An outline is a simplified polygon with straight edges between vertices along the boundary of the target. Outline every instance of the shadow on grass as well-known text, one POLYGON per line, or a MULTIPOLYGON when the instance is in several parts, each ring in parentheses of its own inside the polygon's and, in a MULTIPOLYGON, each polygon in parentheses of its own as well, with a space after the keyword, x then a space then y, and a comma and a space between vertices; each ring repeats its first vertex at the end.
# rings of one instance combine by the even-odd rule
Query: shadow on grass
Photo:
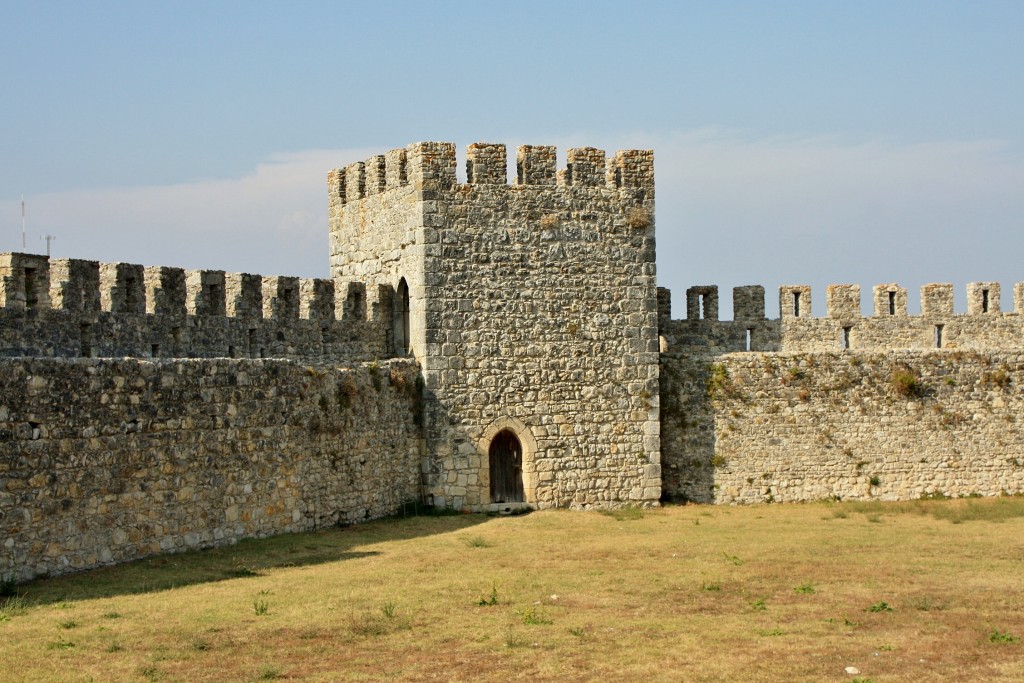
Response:
POLYGON ((44 604, 162 591, 197 584, 262 576, 274 570, 344 561, 380 555, 380 551, 358 549, 372 544, 454 532, 469 528, 487 521, 486 514, 450 515, 439 514, 384 519, 357 525, 275 536, 261 539, 246 539, 230 546, 157 555, 125 563, 53 578, 38 579, 15 587, 15 593, 29 603, 44 604))

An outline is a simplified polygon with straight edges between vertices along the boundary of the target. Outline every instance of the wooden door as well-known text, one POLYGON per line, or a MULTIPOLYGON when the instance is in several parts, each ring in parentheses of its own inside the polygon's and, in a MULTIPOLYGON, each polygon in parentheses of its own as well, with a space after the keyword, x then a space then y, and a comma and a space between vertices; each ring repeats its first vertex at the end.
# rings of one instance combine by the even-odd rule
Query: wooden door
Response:
POLYGON ((517 437, 510 430, 503 430, 496 435, 492 441, 489 450, 490 480, 490 497, 492 503, 503 503, 524 502, 524 493, 522 475, 522 447, 517 437))

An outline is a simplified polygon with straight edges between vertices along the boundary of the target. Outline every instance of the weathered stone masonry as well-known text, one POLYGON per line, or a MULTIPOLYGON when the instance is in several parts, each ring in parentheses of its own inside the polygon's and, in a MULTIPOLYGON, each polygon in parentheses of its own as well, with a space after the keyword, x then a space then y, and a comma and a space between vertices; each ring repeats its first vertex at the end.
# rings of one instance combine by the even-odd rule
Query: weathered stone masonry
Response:
POLYGON ((66 259, 50 260, 41 255, 0 254, 0 357, 275 358, 309 359, 318 362, 343 362, 381 358, 391 313, 376 297, 367 304, 360 287, 341 288, 336 299, 334 282, 328 280, 275 277, 217 271, 186 271, 182 269, 66 259))
POLYGON ((332 274, 342 284, 358 279, 396 293, 393 310, 409 310, 406 323, 396 322, 392 338, 397 352, 409 348, 422 364, 426 387, 426 434, 428 453, 423 465, 424 493, 434 504, 475 508, 492 504, 488 448, 499 427, 511 431, 522 445, 523 502, 540 507, 654 503, 660 498, 653 160, 651 152, 627 151, 607 160, 603 151, 589 148, 567 150, 567 168, 556 173, 554 147, 525 146, 518 149, 516 183, 508 185, 506 147, 498 144, 471 144, 467 154, 467 184, 456 183, 454 145, 422 142, 330 174, 332 274))
POLYGON ((936 284, 922 287, 922 314, 907 316, 905 290, 891 283, 873 288, 874 316, 862 317, 858 286, 831 286, 828 291, 828 318, 810 317, 810 287, 781 287, 779 320, 764 319, 764 288, 744 287, 734 290, 735 321, 717 321, 717 287, 697 287, 688 292, 687 320, 669 320, 669 292, 660 291, 662 443, 664 486, 666 498, 725 503, 864 498, 907 499, 930 495, 964 496, 1024 492, 1024 435, 1019 419, 1023 405, 1019 387, 1024 380, 1024 287, 1016 285, 1016 312, 1001 313, 998 282, 968 284, 968 314, 953 315, 952 285, 936 284))
POLYGON ((393 513, 404 502, 419 498, 418 464, 421 456, 416 365, 401 361, 345 369, 322 366, 304 366, 285 360, 60 359, 0 359, 0 539, 0 574, 20 578, 71 571, 157 553, 233 542, 239 539, 362 521, 393 513))
POLYGON ((554 147, 520 146, 511 183, 504 145, 477 143, 466 152, 466 183, 457 182, 454 145, 429 141, 390 151, 328 174, 331 280, 322 280, 59 259, 27 254, 0 254, 0 575, 24 579, 171 551, 384 516, 411 500, 475 510, 557 506, 579 508, 657 504, 659 498, 734 503, 833 498, 901 498, 1024 492, 1020 383, 1024 381, 1024 283, 1014 286, 1015 311, 1003 313, 998 283, 970 283, 967 314, 954 314, 951 285, 922 287, 921 315, 907 315, 907 291, 895 284, 878 285, 872 292, 873 316, 862 316, 860 288, 838 284, 827 289, 827 317, 812 318, 809 286, 781 287, 778 319, 767 319, 763 287, 734 289, 735 321, 718 321, 718 288, 693 286, 686 293, 687 319, 671 321, 670 293, 656 288, 653 153, 570 148, 559 170, 554 147))

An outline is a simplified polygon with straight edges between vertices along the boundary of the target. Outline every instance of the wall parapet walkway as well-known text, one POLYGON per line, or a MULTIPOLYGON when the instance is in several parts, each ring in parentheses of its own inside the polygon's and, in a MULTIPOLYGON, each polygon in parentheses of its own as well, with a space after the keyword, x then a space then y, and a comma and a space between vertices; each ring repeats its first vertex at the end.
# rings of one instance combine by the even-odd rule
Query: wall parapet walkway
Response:
POLYGON ((967 285, 968 311, 960 314, 954 313, 952 284, 928 284, 921 288, 921 315, 908 315, 906 289, 892 283, 876 285, 872 291, 873 316, 862 315, 861 290, 858 285, 830 285, 826 292, 827 317, 814 317, 811 312, 811 287, 804 285, 786 285, 779 288, 779 318, 769 320, 765 314, 764 288, 759 286, 738 287, 733 289, 734 321, 718 320, 719 301, 717 285, 691 287, 686 291, 687 319, 671 320, 671 292, 659 289, 659 325, 664 347, 678 344, 700 353, 860 350, 919 349, 1024 349, 1024 282, 1014 285, 1014 309, 1008 313, 1001 310, 1001 288, 998 282, 972 282, 967 285))
POLYGON ((392 323, 391 298, 386 286, 368 289, 362 283, 350 282, 337 292, 332 280, 234 273, 53 258, 30 254, 0 253, 0 357, 288 358, 319 362, 338 362, 368 360, 391 355, 388 340, 392 323))

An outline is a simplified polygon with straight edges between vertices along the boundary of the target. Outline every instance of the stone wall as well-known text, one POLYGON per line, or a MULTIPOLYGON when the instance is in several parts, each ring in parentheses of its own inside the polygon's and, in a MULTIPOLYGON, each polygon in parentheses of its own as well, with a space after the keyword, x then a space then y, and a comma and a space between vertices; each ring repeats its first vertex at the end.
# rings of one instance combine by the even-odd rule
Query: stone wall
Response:
POLYGON ((526 501, 540 507, 601 507, 654 503, 660 498, 660 458, 657 398, 657 298, 655 272, 653 158, 650 152, 627 150, 607 160, 603 151, 589 148, 567 150, 565 169, 556 172, 554 147, 523 146, 518 149, 516 182, 508 184, 505 145, 478 143, 467 149, 467 184, 455 183, 454 153, 437 159, 435 172, 445 188, 429 206, 424 219, 436 229, 425 266, 426 344, 424 375, 431 400, 427 405, 427 436, 431 459, 426 492, 436 504, 477 507, 490 503, 489 444, 499 429, 511 430, 523 445, 522 474, 526 501))
POLYGON ((659 382, 662 476, 662 498, 667 501, 714 502, 714 468, 712 464, 715 453, 715 409, 707 398, 707 384, 711 365, 716 359, 712 356, 692 357, 677 351, 661 353, 659 382))
POLYGON ((362 286, 366 288, 365 299, 373 317, 388 321, 386 347, 391 354, 423 356, 423 301, 425 244, 433 240, 431 226, 425 226, 423 220, 424 203, 433 201, 437 181, 430 174, 430 161, 443 143, 418 143, 333 170, 328 175, 330 250, 331 277, 343 286, 362 286))
POLYGON ((967 285, 968 310, 956 315, 953 304, 953 286, 949 284, 929 284, 921 288, 921 315, 907 315, 907 291, 896 284, 875 285, 872 297, 872 316, 862 316, 860 287, 856 285, 831 285, 826 292, 827 318, 816 318, 809 315, 810 288, 806 288, 808 304, 799 315, 794 315, 786 291, 780 292, 780 307, 782 311, 780 348, 785 351, 874 350, 903 348, 1015 349, 1024 348, 1024 291, 1021 284, 1016 285, 1016 311, 1001 311, 999 282, 974 282, 967 285))
POLYGON ((231 543, 241 539, 366 520, 395 512, 403 502, 419 499, 422 446, 419 372, 417 365, 399 360, 347 369, 274 360, 0 359, 0 576, 18 578, 63 573, 159 553, 231 543))
POLYGON ((1024 493, 1024 399, 1018 390, 1024 380, 1024 352, 1007 352, 898 350, 883 352, 744 353, 700 357, 665 354, 662 360, 662 439, 666 497, 704 502, 743 503, 837 499, 908 499, 931 495, 962 496, 1024 493))
POLYGON ((357 282, 340 285, 336 299, 334 281, 211 271, 187 271, 183 269, 63 259, 27 254, 0 254, 0 357, 287 358, 326 362, 369 360, 392 355, 386 339, 391 327, 390 312, 383 313, 371 307, 369 316, 362 304, 353 307, 354 293, 366 288, 357 282))
POLYGON ((803 352, 844 350, 933 349, 1024 349, 1024 282, 1014 285, 1015 309, 1002 312, 1000 284, 993 282, 974 282, 967 285, 968 310, 964 313, 954 313, 953 285, 949 284, 929 284, 921 288, 921 315, 908 315, 906 289, 896 284, 880 284, 873 288, 873 314, 868 316, 862 315, 860 286, 854 285, 830 285, 826 293, 827 317, 816 317, 811 314, 811 287, 804 285, 779 287, 779 319, 766 319, 763 286, 748 286, 733 288, 735 320, 718 320, 718 287, 698 286, 687 289, 687 319, 671 321, 671 293, 665 289, 659 290, 659 326, 663 346, 681 346, 696 354, 715 354, 742 351, 771 351, 803 352))
POLYGON ((860 287, 834 284, 826 290, 827 317, 812 317, 810 286, 782 286, 779 291, 779 319, 766 319, 763 287, 737 287, 733 293, 735 321, 718 321, 718 287, 702 286, 687 289, 687 319, 670 320, 671 293, 659 291, 661 433, 664 497, 671 499, 733 503, 872 497, 902 499, 934 494, 963 495, 1024 491, 1024 441, 1016 417, 1022 406, 1017 396, 1024 345, 1024 285, 1015 285, 1015 312, 1002 312, 999 283, 970 283, 967 313, 954 314, 952 284, 934 284, 921 287, 921 315, 907 315, 907 291, 893 283, 873 287, 873 316, 862 316, 860 287), (910 394, 899 395, 896 382, 912 381, 910 394))

